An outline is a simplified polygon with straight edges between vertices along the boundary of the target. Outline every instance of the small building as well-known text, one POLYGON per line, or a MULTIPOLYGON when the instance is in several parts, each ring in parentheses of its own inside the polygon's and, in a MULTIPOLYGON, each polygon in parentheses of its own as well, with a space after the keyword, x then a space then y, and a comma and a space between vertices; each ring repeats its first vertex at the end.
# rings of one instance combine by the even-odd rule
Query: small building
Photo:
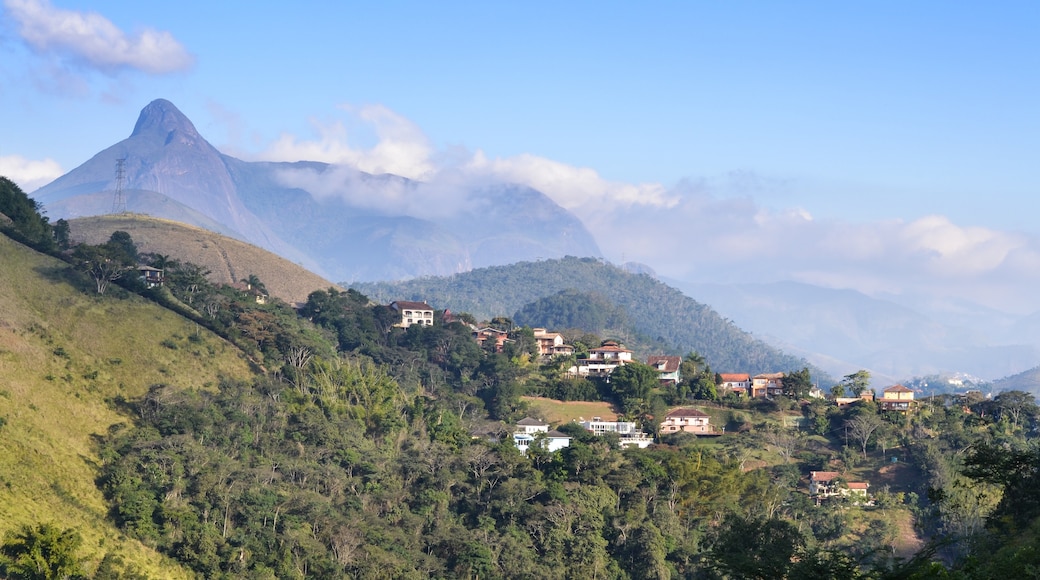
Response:
POLYGON ((660 384, 669 384, 674 385, 679 383, 681 379, 680 369, 682 361, 681 357, 675 356, 651 355, 647 359, 647 365, 653 367, 658 371, 660 384))
POLYGON ((262 305, 267 303, 269 296, 265 289, 259 286, 254 286, 247 281, 242 281, 231 284, 231 287, 241 292, 251 295, 256 303, 262 305))
POLYGON ((734 393, 743 396, 749 395, 752 385, 751 376, 747 373, 720 373, 721 382, 718 386, 719 393, 734 393))
POLYGON ((570 446, 571 437, 556 430, 549 430, 549 426, 546 422, 528 417, 518 422, 513 435, 514 445, 525 455, 529 447, 537 441, 541 441, 542 446, 551 453, 570 446))
POLYGON ((873 390, 865 389, 860 394, 858 397, 835 397, 834 402, 835 400, 836 405, 840 407, 861 402, 873 402, 874 398, 873 390))
POLYGON ((846 497, 859 497, 866 498, 868 494, 869 482, 845 482, 837 471, 810 471, 809 486, 810 496, 819 499, 839 496, 846 497))
POLYGON ((905 413, 910 410, 914 400, 914 391, 902 385, 898 384, 889 387, 883 390, 882 397, 879 402, 881 409, 887 411, 895 411, 905 413))
POLYGON ((148 266, 141 265, 137 269, 141 279, 147 288, 163 287, 164 279, 164 270, 148 266))
POLYGON ((407 328, 412 325, 433 326, 434 322, 434 309, 425 302, 403 301, 395 301, 390 304, 391 308, 400 313, 400 321, 393 325, 402 328, 407 328))
POLYGON ((660 434, 666 434, 680 432, 687 432, 701 434, 710 434, 714 432, 710 424, 710 416, 699 410, 692 408, 680 408, 669 411, 660 425, 660 434))

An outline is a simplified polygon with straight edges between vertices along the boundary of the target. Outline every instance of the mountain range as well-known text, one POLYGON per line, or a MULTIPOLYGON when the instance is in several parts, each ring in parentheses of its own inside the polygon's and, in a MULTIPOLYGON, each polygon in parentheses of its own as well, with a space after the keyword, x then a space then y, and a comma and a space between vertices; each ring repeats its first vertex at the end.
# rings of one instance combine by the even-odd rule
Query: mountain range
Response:
POLYGON ((189 119, 167 100, 158 99, 144 107, 130 136, 32 194, 53 219, 105 214, 125 210, 179 221, 241 239, 278 254, 332 280, 372 280, 455 273, 486 265, 562 255, 599 256, 599 247, 580 221, 539 191, 508 183, 460 183, 449 191, 431 191, 425 184, 388 174, 376 175, 319 162, 276 163, 244 161, 221 153, 200 135, 189 119), (454 200, 451 208, 438 207, 445 196, 454 200), (309 183, 314 192, 299 187, 309 183))
MULTIPOLYGON (((244 161, 218 151, 171 102, 159 98, 143 108, 130 137, 106 148, 81 165, 32 194, 53 220, 116 213, 125 210, 185 223, 255 244, 338 284, 454 275, 478 268, 571 256, 600 258, 599 245, 579 219, 540 192, 525 186, 498 181, 444 180, 436 185, 389 174, 370 174, 345 166, 309 161, 287 162, 244 161)), ((905 296, 873 297, 851 290, 830 289, 791 282, 752 284, 719 284, 660 278, 774 347, 802 358, 837 377, 865 367, 882 381, 896 382, 915 376, 957 371, 992 381, 1040 364, 1040 315, 1019 316, 963 303, 951 304, 905 296)), ((657 277, 650 266, 625 264, 627 270, 657 277)))
POLYGON ((700 284, 671 281, 673 285, 700 301, 709 304, 736 324, 777 348, 802 357, 839 377, 861 368, 869 369, 879 381, 898 382, 913 377, 956 371, 986 380, 1008 376, 1037 365, 1040 355, 1032 317, 1020 318, 967 304, 959 304, 957 313, 939 309, 933 304, 907 302, 871 297, 854 290, 835 290, 793 282, 780 282, 765 284, 700 284))

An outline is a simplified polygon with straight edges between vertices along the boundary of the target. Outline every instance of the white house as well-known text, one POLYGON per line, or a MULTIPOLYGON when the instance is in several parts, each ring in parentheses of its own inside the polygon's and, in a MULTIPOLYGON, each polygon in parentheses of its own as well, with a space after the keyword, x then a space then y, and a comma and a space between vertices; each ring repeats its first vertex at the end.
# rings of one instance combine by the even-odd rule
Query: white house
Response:
POLYGON ((549 428, 549 423, 529 417, 526 417, 518 421, 516 431, 518 433, 531 434, 548 432, 549 428))
POLYGON ((570 374, 580 376, 605 376, 611 374, 617 367, 632 362, 632 351, 626 349, 616 341, 605 341, 601 346, 590 350, 588 359, 579 359, 576 366, 570 368, 570 374))
POLYGON ((568 447, 572 438, 556 430, 549 430, 548 423, 528 417, 518 422, 513 435, 514 444, 522 454, 526 454, 528 448, 536 441, 541 441, 544 448, 550 452, 568 447))
POLYGON ((585 420, 578 422, 582 427, 596 435, 601 436, 607 433, 617 433, 619 436, 619 445, 622 447, 628 447, 632 446, 640 448, 645 448, 653 443, 653 438, 640 430, 635 422, 621 421, 603 421, 598 417, 594 417, 591 421, 585 420))
POLYGON ((412 325, 433 326, 434 309, 424 302, 402 301, 395 301, 390 304, 391 308, 400 313, 401 319, 394 326, 403 328, 407 328, 412 325))

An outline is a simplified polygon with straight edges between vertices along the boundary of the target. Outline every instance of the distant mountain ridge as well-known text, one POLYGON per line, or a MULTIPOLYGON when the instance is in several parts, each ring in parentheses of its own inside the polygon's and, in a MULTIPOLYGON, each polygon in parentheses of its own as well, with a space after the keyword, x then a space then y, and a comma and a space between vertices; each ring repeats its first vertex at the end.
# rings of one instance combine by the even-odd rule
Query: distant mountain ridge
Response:
MULTIPOLYGON (((672 345, 683 355, 694 349, 701 354, 716 372, 749 372, 754 373, 798 370, 809 364, 801 358, 786 354, 743 331, 709 307, 646 274, 633 274, 613 265, 591 258, 565 258, 482 268, 448 277, 426 277, 394 283, 356 283, 351 286, 374 300, 388 303, 393 300, 425 300, 434 307, 467 312, 479 318, 489 319, 494 316, 511 316, 527 305, 565 290, 594 293, 608 300, 623 310, 634 330, 661 343, 672 345)), ((814 378, 828 380, 816 372, 814 378)))
POLYGON ((359 187, 364 195, 415 194, 420 184, 395 175, 375 175, 318 162, 247 162, 222 154, 200 135, 193 124, 169 101, 158 99, 144 107, 129 138, 101 151, 85 163, 33 193, 53 220, 113 213, 117 160, 123 159, 126 210, 180 221, 235 237, 271 251, 333 280, 372 280, 455 273, 476 267, 542 257, 561 257, 565 255, 599 256, 599 246, 578 219, 537 190, 509 183, 463 184, 456 187, 455 195, 466 200, 462 210, 435 218, 382 212, 345 201, 351 191, 342 190, 320 195, 287 184, 286 176, 301 172, 321 178, 331 170, 353 174, 341 188, 359 187))
POLYGON ((991 322, 985 330, 969 326, 944 323, 910 306, 870 297, 857 291, 828 289, 794 282, 779 282, 767 284, 707 284, 675 283, 685 293, 709 304, 742 327, 751 330, 770 344, 801 356, 839 377, 862 368, 869 369, 878 381, 898 382, 916 376, 930 375, 947 371, 960 371, 992 380, 1035 366, 1040 359, 1040 351, 1025 330, 1014 332, 1003 331, 994 316, 986 317, 991 322))

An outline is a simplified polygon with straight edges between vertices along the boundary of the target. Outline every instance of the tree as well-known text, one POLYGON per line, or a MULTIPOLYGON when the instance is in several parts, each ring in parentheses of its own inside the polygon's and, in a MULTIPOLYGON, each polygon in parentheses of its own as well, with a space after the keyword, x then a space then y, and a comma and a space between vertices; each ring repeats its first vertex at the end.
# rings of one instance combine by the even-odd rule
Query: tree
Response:
POLYGON ((633 362, 617 367, 609 377, 610 388, 625 415, 642 414, 649 408, 649 397, 652 390, 659 384, 658 377, 658 371, 652 367, 638 362, 633 362))
POLYGON ((136 266, 138 259, 138 250, 130 234, 124 231, 115 231, 111 235, 108 241, 105 245, 108 250, 109 256, 127 266, 136 266))
POLYGON ((1015 429, 1017 428, 1021 419, 1026 418, 1035 418, 1039 410, 1033 394, 1022 391, 1013 390, 999 393, 993 401, 1001 418, 1010 418, 1015 429))
POLYGON ((806 366, 800 371, 788 373, 782 378, 782 386, 784 395, 793 398, 803 398, 807 397, 813 386, 809 369, 806 366))
POLYGON ((25 194, 16 183, 5 177, 0 176, 0 214, 6 215, 11 220, 10 227, 0 225, 5 230, 17 237, 22 241, 40 250, 49 251, 55 247, 55 241, 52 229, 43 213, 42 205, 25 194))
POLYGON ((63 218, 56 221, 53 226, 53 236, 59 250, 67 250, 70 246, 70 227, 68 221, 63 218))
POLYGON ((0 554, 6 562, 7 572, 18 578, 47 580, 82 576, 82 570, 76 554, 82 543, 82 538, 74 529, 63 529, 54 524, 40 524, 36 526, 24 525, 18 530, 7 534, 4 543, 0 548, 0 554))
POLYGON ((844 376, 839 384, 845 392, 851 393, 852 395, 857 397, 869 387, 871 376, 870 372, 866 370, 858 370, 860 371, 844 376))
POLYGON ((805 539, 794 525, 777 518, 745 518, 731 513, 724 519, 717 537, 709 553, 709 562, 714 569, 733 578, 772 580, 787 577, 795 556, 805 545, 805 539))
POLYGON ((76 268, 86 273, 95 281, 97 293, 103 296, 111 282, 119 279, 131 268, 117 257, 113 257, 106 246, 93 246, 85 244, 79 244, 73 252, 73 258, 76 268))
POLYGON ((252 295, 256 296, 267 295, 268 293, 265 285, 255 274, 251 274, 246 278, 239 281, 246 285, 252 295))
POLYGON ((711 371, 710 367, 706 367, 704 371, 695 376, 688 384, 688 389, 691 397, 695 399, 716 401, 719 397, 717 388, 716 375, 711 371))
POLYGON ((703 356, 696 351, 692 351, 683 358, 680 368, 680 375, 683 377, 694 377, 699 375, 705 366, 705 360, 703 356))
POLYGON ((850 435, 860 442, 862 449, 863 456, 866 457, 866 452, 867 446, 874 432, 880 428, 883 424, 883 420, 877 415, 873 413, 862 413, 854 419, 847 421, 847 426, 850 435))

